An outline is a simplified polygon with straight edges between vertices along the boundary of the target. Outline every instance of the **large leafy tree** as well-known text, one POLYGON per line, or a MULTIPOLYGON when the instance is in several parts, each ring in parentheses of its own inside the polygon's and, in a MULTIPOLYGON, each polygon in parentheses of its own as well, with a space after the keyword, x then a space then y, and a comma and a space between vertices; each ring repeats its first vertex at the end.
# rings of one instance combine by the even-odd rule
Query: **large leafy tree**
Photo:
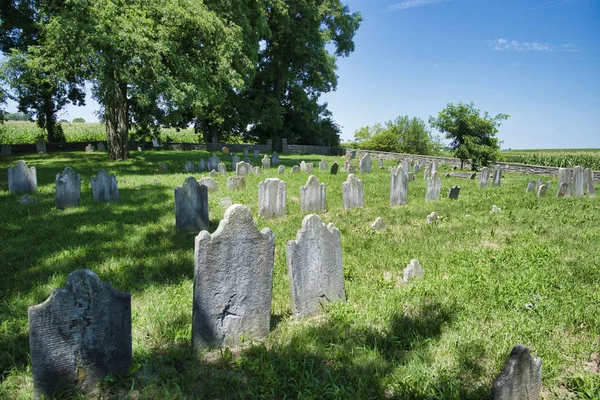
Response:
POLYGON ((181 110, 198 110, 222 99, 224 88, 242 88, 246 79, 235 66, 239 63, 250 64, 244 52, 242 28, 223 19, 203 2, 192 0, 160 0, 149 2, 142 0, 70 0, 60 13, 50 16, 44 30, 42 46, 48 55, 48 63, 59 70, 77 68, 77 75, 92 82, 94 96, 102 106, 106 125, 109 160, 120 160, 128 157, 127 147, 130 125, 140 123, 151 127, 168 118, 174 121, 182 118, 181 110))
POLYGON ((472 169, 476 169, 481 165, 485 166, 495 161, 499 153, 500 147, 500 142, 496 135, 502 121, 510 117, 506 114, 499 114, 492 118, 486 111, 482 116, 480 110, 476 109, 473 103, 466 104, 461 102, 457 104, 448 104, 446 108, 439 112, 438 116, 429 118, 430 125, 445 134, 446 139, 450 140, 450 146, 455 156, 461 160, 461 170, 465 161, 471 160, 472 169))

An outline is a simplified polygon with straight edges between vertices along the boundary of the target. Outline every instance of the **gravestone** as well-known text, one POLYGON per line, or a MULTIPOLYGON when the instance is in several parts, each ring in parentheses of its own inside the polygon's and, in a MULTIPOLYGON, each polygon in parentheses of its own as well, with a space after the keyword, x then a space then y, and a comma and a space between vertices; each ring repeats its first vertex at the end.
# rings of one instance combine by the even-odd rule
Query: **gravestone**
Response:
POLYGON ((278 174, 285 174, 285 166, 283 165, 279 165, 278 168, 278 174))
POLYGON ((244 157, 247 158, 249 157, 249 151, 248 147, 245 147, 244 150, 244 157))
POLYGON ((271 158, 271 162, 274 166, 278 166, 280 163, 279 154, 277 152, 273 152, 271 158))
POLYGON ((595 195, 595 186, 593 170, 589 168, 586 168, 584 172, 585 182, 584 187, 585 185, 585 190, 589 196, 594 197, 595 195))
POLYGON ((12 146, 10 145, 0 145, 0 156, 5 157, 13 156, 12 155, 12 146))
POLYGON ((210 177, 204 177, 199 180, 198 184, 206 187, 208 192, 210 193, 216 191, 218 188, 218 184, 216 180, 210 177))
POLYGON ((36 202, 35 198, 31 197, 27 196, 29 195, 25 195, 17 202, 20 204, 32 204, 36 202))
POLYGON ((45 154, 47 153, 46 144, 44 140, 37 140, 36 143, 36 152, 39 154, 45 154))
POLYGON ((287 215, 286 214, 286 185, 285 181, 275 178, 270 178, 259 183, 258 188, 258 210, 259 216, 267 218, 275 218, 287 215))
POLYGON ((375 221, 370 226, 372 230, 379 231, 385 231, 387 228, 387 226, 381 217, 377 217, 375 221))
POLYGON ((317 214, 311 214, 304 217, 301 230, 298 231, 296 239, 288 242, 286 248, 286 254, 292 302, 292 310, 296 319, 317 315, 322 309, 324 304, 341 301, 345 301, 344 276, 341 247, 340 234, 339 230, 331 222, 326 226, 317 214))
POLYGON ((585 183, 584 170, 581 166, 575 166, 573 169, 573 185, 572 192, 573 196, 584 196, 585 192, 585 188, 584 183, 585 183))
POLYGON ((71 167, 66 167, 62 173, 56 175, 56 209, 63 209, 67 207, 79 205, 80 201, 81 183, 81 175, 77 173, 77 175, 71 167))
POLYGON ((118 190, 117 181, 115 175, 113 174, 109 176, 105 170, 101 170, 97 172, 96 178, 91 178, 90 182, 92 191, 93 199, 100 202, 111 202, 115 201, 119 199, 119 194, 118 190))
POLYGON ((270 329, 270 323, 275 242, 274 234, 268 227, 259 232, 248 207, 237 203, 228 208, 216 231, 212 235, 206 231, 201 231, 195 238, 195 253, 192 328, 192 344, 196 352, 213 345, 237 344, 241 338, 258 338, 268 336, 270 329))
POLYGON ((268 155, 265 154, 261 161, 262 169, 268 170, 269 169, 270 169, 271 164, 271 160, 268 155))
POLYGON ((390 205, 393 206, 404 205, 408 203, 408 177, 405 173, 402 167, 392 169, 390 177, 390 205))
POLYGON ((360 173, 367 173, 371 172, 372 162, 372 161, 371 157, 369 153, 364 154, 359 160, 359 167, 360 173))
POLYGON ((541 178, 539 178, 536 183, 536 185, 535 192, 538 193, 539 191, 540 186, 544 183, 543 182, 541 178))
POLYGON ((334 162, 331 167, 330 172, 331 175, 337 175, 339 166, 337 162, 334 162))
POLYGON ((240 157, 236 154, 234 153, 232 156, 232 170, 234 170, 236 169, 236 165, 240 162, 240 157))
POLYGON ((547 193, 548 186, 543 184, 539 187, 537 194, 538 197, 545 197, 547 193))
POLYGON ((292 172, 293 174, 296 173, 300 173, 301 170, 299 165, 294 165, 292 168, 292 172))
POLYGON ((97 148, 99 152, 105 152, 106 150, 106 148, 103 142, 97 142, 97 148))
POLYGON ((195 168, 193 163, 191 161, 187 161, 185 165, 184 169, 186 173, 193 173, 195 172, 195 168))
POLYGON ((49 398, 62 395, 67 392, 79 391, 83 393, 93 393, 108 375, 127 375, 132 361, 131 310, 131 299, 129 293, 119 292, 113 289, 109 283, 101 282, 93 271, 82 269, 70 273, 66 280, 64 289, 55 290, 45 302, 28 308, 29 340, 34 392, 34 399, 49 398))
POLYGON ((198 172, 202 172, 206 171, 206 162, 202 157, 198 162, 198 172))
POLYGON ((231 190, 238 189, 242 189, 246 187, 246 177, 244 176, 232 176, 227 178, 227 189, 231 190))
POLYGON ((239 176, 247 176, 249 173, 250 166, 247 162, 243 161, 242 162, 238 162, 236 165, 236 175, 239 176))
POLYGON ((160 164, 159 162, 159 172, 164 173, 166 173, 168 171, 168 167, 166 163, 165 162, 161 162, 160 164))
POLYGON ((438 164, 436 161, 432 161, 431 163, 431 167, 430 169, 432 176, 434 172, 437 172, 438 164))
POLYGON ((448 197, 450 199, 452 199, 457 200, 459 196, 460 191, 460 187, 456 186, 454 186, 449 190, 448 197))
POLYGON ((342 198, 344 207, 346 210, 358 207, 363 208, 364 206, 364 201, 363 184, 362 180, 358 179, 354 174, 349 174, 346 181, 342 183, 342 198))
POLYGON ((402 164, 402 168, 405 174, 409 174, 408 173, 410 170, 410 160, 406 159, 407 160, 404 160, 402 164))
POLYGON ((559 197, 566 197, 568 192, 568 183, 564 182, 560 184, 559 189, 556 196, 559 197))
POLYGON ((532 356, 528 348, 523 345, 517 345, 512 350, 501 372, 494 382, 491 391, 491 396, 492 400, 537 400, 541 391, 542 368, 542 359, 532 356))
POLYGON ((380 158, 378 161, 378 165, 379 169, 385 169, 384 164, 384 160, 380 158))
POLYGON ((221 175, 227 175, 227 169, 225 164, 221 162, 220 164, 219 162, 217 169, 218 167, 218 173, 221 175))
POLYGON ((573 171, 568 168, 559 168, 558 176, 558 180, 559 194, 562 189, 562 183, 566 184, 563 194, 559 196, 558 192, 556 197, 567 197, 571 196, 573 171))
POLYGON ((434 224, 439 223, 439 222, 441 219, 437 212, 433 212, 426 216, 426 223, 429 224, 434 224))
POLYGON ((424 269, 420 265, 418 260, 412 259, 403 272, 403 282, 406 283, 413 279, 419 279, 423 277, 425 273, 424 269))
POLYGON ((501 186, 502 170, 503 169, 499 166, 495 166, 493 172, 493 178, 492 185, 493 187, 497 187, 501 186))
POLYGON ((93 152, 94 150, 94 146, 92 144, 88 144, 85 148, 85 152, 93 152))
POLYGON ((137 146, 137 150, 138 152, 142 152, 142 148, 139 146, 137 146))
POLYGON ((416 163, 413 169, 413 172, 415 175, 418 174, 419 170, 420 172, 420 164, 417 163, 417 165, 416 163))
POLYGON ((528 183, 526 190, 526 193, 533 192, 535 190, 536 182, 532 180, 531 179, 528 183))
POLYGON ((483 167, 480 173, 479 180, 479 188, 484 188, 488 187, 490 175, 489 168, 485 167, 483 167))
POLYGON ((209 225, 208 200, 208 191, 207 187, 198 183, 195 178, 190 176, 186 178, 182 186, 175 188, 174 192, 175 196, 175 204, 176 224, 177 230, 187 230, 198 231, 207 228, 209 225))
POLYGON ((435 201, 440 200, 441 189, 442 179, 438 175, 437 171, 432 174, 432 176, 427 179, 426 188, 426 201, 435 201))
POLYGON ((252 167, 252 173, 256 176, 261 176, 261 167, 257 166, 253 166, 255 167, 252 167))
POLYGON ((357 154, 356 150, 352 150, 351 152, 350 150, 350 159, 352 159, 356 158, 356 154, 357 154))
POLYGON ((220 199, 220 206, 226 209, 232 205, 233 204, 232 199, 231 197, 227 197, 220 199))
POLYGON ((430 175, 429 167, 427 165, 424 169, 424 179, 426 182, 429 177, 430 175))
POLYGON ((8 184, 10 193, 29 192, 33 192, 37 191, 37 176, 35 167, 28 168, 26 162, 23 160, 19 160, 14 167, 8 167, 8 184))
POLYGON ((255 158, 259 158, 259 150, 255 150, 257 149, 253 150, 253 157, 255 158))
POLYGON ((356 172, 356 168, 358 168, 354 165, 350 164, 349 166, 348 164, 348 168, 347 170, 348 174, 355 174, 356 172))
POLYGON ((217 156, 215 152, 214 151, 211 155, 210 160, 209 158, 210 165, 209 169, 210 169, 219 168, 217 167, 220 162, 220 160, 218 156, 217 156))
POLYGON ((327 171, 329 169, 327 161, 324 159, 322 159, 319 163, 319 170, 323 171, 327 171))
POLYGON ((300 207, 302 212, 317 212, 326 211, 326 188, 325 183, 320 183, 317 177, 311 174, 308 179, 306 185, 300 187, 300 207))
POLYGON ((211 163, 210 158, 206 163, 206 168, 208 172, 211 172, 213 169, 213 165, 211 165, 211 163))
POLYGON ((209 174, 210 177, 214 178, 218 177, 219 173, 214 169, 212 169, 209 174))

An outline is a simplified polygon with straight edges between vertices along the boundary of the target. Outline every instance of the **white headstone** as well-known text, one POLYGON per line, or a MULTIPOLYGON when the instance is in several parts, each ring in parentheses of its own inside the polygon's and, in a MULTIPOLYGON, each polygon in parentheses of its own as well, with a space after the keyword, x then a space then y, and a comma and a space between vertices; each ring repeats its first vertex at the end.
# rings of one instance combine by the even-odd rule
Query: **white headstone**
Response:
POLYGON ((236 175, 239 176, 246 176, 249 174, 250 166, 247 162, 243 161, 242 162, 238 162, 236 165, 236 175))
POLYGON ((287 215, 286 214, 286 185, 285 181, 275 178, 270 178, 259 183, 258 190, 258 210, 259 216, 267 218, 275 218, 287 215))
POLYGON ((324 159, 322 159, 319 163, 319 170, 323 171, 327 171, 329 169, 327 161, 324 159))
POLYGON ((326 211, 326 188, 325 183, 320 183, 317 177, 313 175, 310 175, 305 186, 301 186, 300 191, 300 207, 302 212, 317 212, 326 211))
POLYGON ((440 200, 441 189, 442 179, 438 177, 438 174, 436 170, 427 180, 426 187, 426 201, 436 201, 440 200))
POLYGON ((227 169, 225 164, 221 162, 220 164, 219 162, 217 169, 218 167, 218 173, 221 175, 227 175, 227 169))
POLYGON ((391 171, 390 180, 390 205, 393 206, 404 205, 408 203, 408 177, 405 173, 401 166, 400 168, 395 168, 391 171))
POLYGON ((271 160, 268 155, 265 154, 261 161, 262 169, 268 170, 269 169, 270 169, 271 164, 271 160))
POLYGON ((423 277, 425 273, 424 269, 420 265, 418 260, 412 259, 403 272, 403 279, 404 283, 408 283, 411 279, 419 279, 423 277))
POLYGON ((372 161, 371 157, 369 153, 366 153, 364 156, 359 159, 359 167, 360 173, 368 173, 371 171, 372 161))
POLYGON ((218 188, 218 184, 216 180, 210 177, 202 177, 198 183, 198 184, 206 187, 208 192, 210 193, 216 191, 218 188))
POLYGON ((364 201, 363 184, 362 180, 358 179, 354 174, 349 174, 346 181, 342 183, 342 197, 344 208, 348 210, 353 208, 360 207, 364 207, 364 201))
POLYGON ((481 170, 479 180, 479 187, 482 188, 488 187, 490 175, 489 168, 485 167, 484 166, 481 170))

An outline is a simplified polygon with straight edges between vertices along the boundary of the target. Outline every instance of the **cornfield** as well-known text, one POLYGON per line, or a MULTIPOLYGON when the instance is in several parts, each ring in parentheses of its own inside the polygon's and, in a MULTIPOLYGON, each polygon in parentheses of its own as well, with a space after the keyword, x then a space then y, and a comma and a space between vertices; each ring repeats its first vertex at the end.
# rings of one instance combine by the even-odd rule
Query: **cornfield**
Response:
POLYGON ((508 162, 518 163, 531 165, 550 166, 570 168, 578 166, 600 170, 600 149, 584 149, 580 150, 565 150, 543 151, 536 152, 530 151, 503 151, 502 154, 505 161, 508 162))

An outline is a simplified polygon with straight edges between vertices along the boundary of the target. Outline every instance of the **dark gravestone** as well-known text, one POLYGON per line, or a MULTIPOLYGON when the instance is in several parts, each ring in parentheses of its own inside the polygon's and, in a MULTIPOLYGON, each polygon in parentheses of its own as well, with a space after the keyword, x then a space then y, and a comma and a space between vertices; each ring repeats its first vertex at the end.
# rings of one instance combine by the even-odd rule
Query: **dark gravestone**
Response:
POLYGON ((71 167, 66 167, 62 173, 56 175, 56 209, 63 209, 67 207, 79 205, 80 201, 81 183, 81 175, 75 173, 71 167))
POLYGON ((448 198, 450 199, 454 199, 454 200, 458 199, 458 198, 460 191, 460 187, 456 186, 453 186, 450 190, 448 194, 448 198))
POLYGON ((500 374, 493 383, 491 394, 492 400, 538 400, 541 389, 541 371, 542 359, 532 356, 528 348, 522 345, 517 345, 513 349, 500 374))
POLYGON ((339 166, 337 162, 334 162, 331 167, 330 172, 330 174, 335 175, 337 175, 339 166))
POLYGON ((131 314, 131 302, 129 293, 115 291, 109 283, 100 282, 98 278, 92 271, 84 269, 72 272, 67 278, 64 289, 55 290, 44 303, 29 307, 28 311, 30 351, 35 399, 52 398, 56 395, 62 396, 65 392, 78 391, 85 393, 93 392, 98 383, 102 382, 107 375, 127 375, 132 359, 131 314))
POLYGON ((198 231, 209 227, 208 204, 208 191, 207 187, 203 185, 199 185, 194 177, 187 177, 182 187, 177 187, 174 192, 175 198, 176 226, 178 230, 187 230, 198 231))

